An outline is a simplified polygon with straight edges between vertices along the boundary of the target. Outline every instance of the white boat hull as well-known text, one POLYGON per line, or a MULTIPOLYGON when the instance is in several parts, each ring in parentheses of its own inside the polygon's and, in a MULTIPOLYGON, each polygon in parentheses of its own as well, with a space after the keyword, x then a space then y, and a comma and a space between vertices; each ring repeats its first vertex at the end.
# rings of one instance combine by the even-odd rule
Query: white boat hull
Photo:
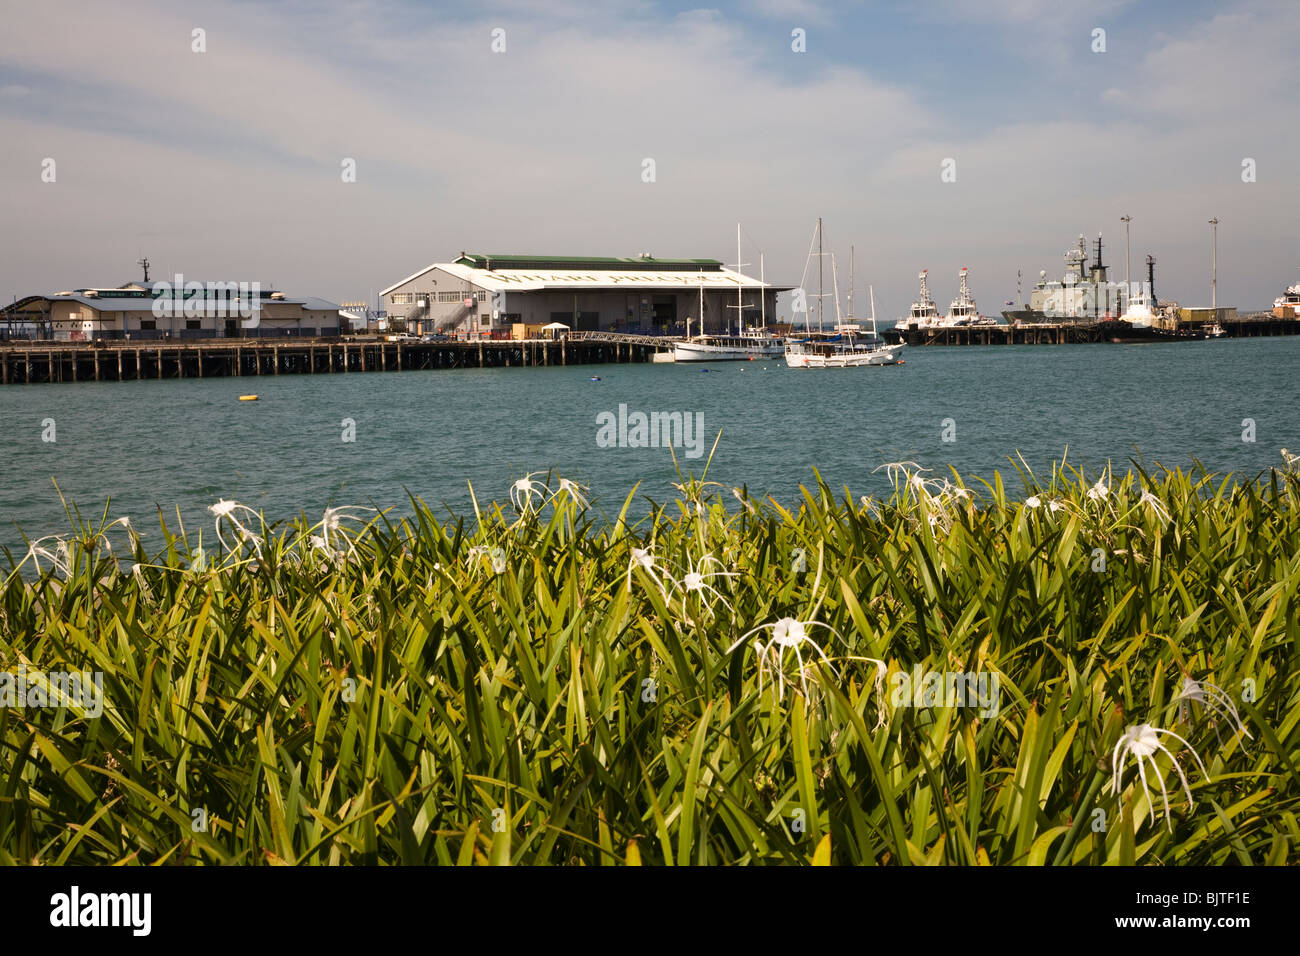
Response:
POLYGON ((898 353, 905 347, 900 344, 870 350, 835 352, 828 354, 788 351, 785 356, 788 368, 838 368, 880 366, 902 363, 898 353))
POLYGON ((724 346, 707 343, 687 342, 677 342, 673 353, 675 362, 706 362, 758 360, 779 358, 784 353, 784 348, 778 345, 768 346, 724 346))

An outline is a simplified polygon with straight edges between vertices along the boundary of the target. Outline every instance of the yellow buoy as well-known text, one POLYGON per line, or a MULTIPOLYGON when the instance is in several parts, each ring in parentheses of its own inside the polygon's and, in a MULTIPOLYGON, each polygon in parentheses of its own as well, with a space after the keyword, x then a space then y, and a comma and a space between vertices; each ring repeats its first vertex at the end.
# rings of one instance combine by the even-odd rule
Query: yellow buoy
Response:
POLYGON ((259 400, 259 396, 255 394, 248 394, 239 396, 239 401, 255 401, 259 400))

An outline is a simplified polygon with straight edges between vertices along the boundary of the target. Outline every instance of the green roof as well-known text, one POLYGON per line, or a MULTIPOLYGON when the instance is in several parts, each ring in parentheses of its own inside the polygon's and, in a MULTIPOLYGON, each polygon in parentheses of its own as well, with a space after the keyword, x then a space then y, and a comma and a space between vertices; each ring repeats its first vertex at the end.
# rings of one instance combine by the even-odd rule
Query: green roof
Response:
POLYGON ((559 269, 587 269, 605 271, 655 270, 660 271, 719 271, 723 264, 720 260, 703 258, 699 259, 663 259, 652 257, 601 257, 483 254, 462 253, 454 262, 475 268, 490 269, 544 268, 559 269))

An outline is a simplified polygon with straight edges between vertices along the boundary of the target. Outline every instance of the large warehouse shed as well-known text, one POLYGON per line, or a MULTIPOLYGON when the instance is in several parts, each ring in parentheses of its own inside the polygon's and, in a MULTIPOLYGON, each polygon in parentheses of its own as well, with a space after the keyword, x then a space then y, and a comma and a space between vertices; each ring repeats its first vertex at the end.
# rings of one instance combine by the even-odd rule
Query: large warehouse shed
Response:
POLYGON ((404 321, 408 332, 492 335, 503 335, 519 324, 536 329, 557 322, 575 330, 603 330, 681 333, 689 322, 691 333, 707 332, 760 325, 765 312, 768 323, 775 321, 776 294, 787 290, 725 268, 722 262, 712 259, 658 259, 648 255, 623 258, 462 254, 450 263, 434 263, 380 292, 389 321, 404 321))

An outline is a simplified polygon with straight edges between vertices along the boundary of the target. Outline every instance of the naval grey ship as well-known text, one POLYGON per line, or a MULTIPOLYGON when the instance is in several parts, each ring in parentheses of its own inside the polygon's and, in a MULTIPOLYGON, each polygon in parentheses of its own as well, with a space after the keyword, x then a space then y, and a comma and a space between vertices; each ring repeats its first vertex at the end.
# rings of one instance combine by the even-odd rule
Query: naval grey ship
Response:
POLYGON ((1095 244, 1095 255, 1090 265, 1085 238, 1080 234, 1077 246, 1064 254, 1066 271, 1062 281, 1048 280, 1044 270, 1030 294, 1030 301, 1021 308, 1003 311, 1002 315, 1010 324, 1071 322, 1097 324, 1111 342, 1126 343, 1197 340, 1207 338, 1203 331, 1181 326, 1176 317, 1176 304, 1167 303, 1163 306, 1156 300, 1154 289, 1154 256, 1146 256, 1148 278, 1143 289, 1126 296, 1124 282, 1112 283, 1107 281, 1107 268, 1102 259, 1102 240, 1100 232, 1095 244))
POLYGON ((1090 266, 1084 235, 1079 235, 1077 248, 1072 248, 1064 254, 1065 274, 1062 280, 1048 280, 1046 270, 1040 271, 1039 279, 1030 293, 1030 300, 1020 308, 1003 311, 1002 316, 1010 323, 1087 321, 1092 322, 1118 317, 1121 311, 1121 288, 1113 287, 1107 280, 1107 268, 1102 259, 1102 238, 1098 233, 1095 258, 1090 266))

